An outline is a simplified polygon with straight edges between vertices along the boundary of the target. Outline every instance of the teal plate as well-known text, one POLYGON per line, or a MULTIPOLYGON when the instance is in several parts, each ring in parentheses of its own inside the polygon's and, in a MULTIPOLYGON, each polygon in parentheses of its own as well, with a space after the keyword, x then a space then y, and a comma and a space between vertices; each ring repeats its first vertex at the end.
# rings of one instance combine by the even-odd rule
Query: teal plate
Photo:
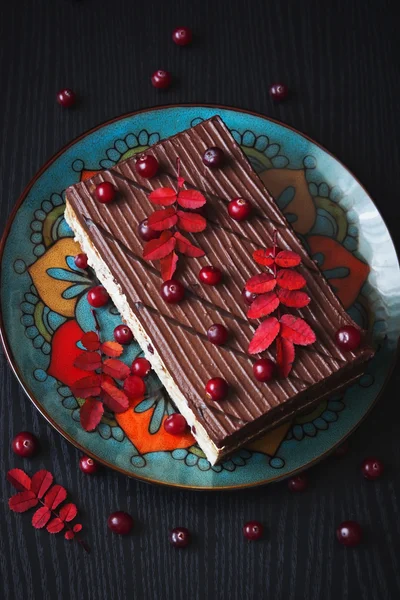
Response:
MULTIPOLYGON (((238 110, 212 106, 177 106, 152 109, 127 115, 100 126, 78 138, 47 163, 23 193, 8 223, 1 247, 1 335, 11 365, 25 391, 40 411, 58 431, 83 451, 120 472, 149 482, 195 489, 220 489, 248 487, 271 482, 307 467, 328 453, 353 431, 375 403, 394 364, 400 329, 400 280, 397 256, 387 228, 372 200, 354 176, 337 160, 319 145, 293 129, 262 116, 238 110), (311 413, 280 427, 219 465, 212 467, 189 434, 179 439, 164 432, 163 421, 174 409, 155 375, 149 376, 146 396, 122 415, 106 414, 95 432, 85 433, 79 422, 80 399, 73 396, 69 387, 77 377, 73 362, 83 332, 94 330, 93 319, 84 295, 95 280, 93 273, 79 270, 72 260, 78 248, 64 219, 64 192, 67 187, 140 151, 157 142, 216 114, 221 116, 320 267, 353 318, 372 333, 378 351, 363 377, 343 395, 333 397, 311 413)), ((106 307, 98 311, 103 337, 111 340, 113 328, 121 322, 115 308, 106 307)), ((128 364, 140 353, 140 348, 133 342, 122 356, 128 364)))

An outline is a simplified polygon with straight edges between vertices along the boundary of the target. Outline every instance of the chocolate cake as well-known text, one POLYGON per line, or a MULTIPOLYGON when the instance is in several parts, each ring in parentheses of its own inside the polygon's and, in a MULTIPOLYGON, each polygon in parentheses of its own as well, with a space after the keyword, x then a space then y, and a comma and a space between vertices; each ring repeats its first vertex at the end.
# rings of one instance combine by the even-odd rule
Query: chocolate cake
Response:
MULTIPOLYGON (((363 342, 353 351, 343 350, 335 338, 337 331, 344 326, 358 329, 303 246, 220 118, 213 117, 150 148, 147 152, 160 163, 157 175, 147 180, 136 173, 134 157, 67 189, 66 197, 66 218, 101 283, 105 286, 123 319, 130 328, 179 411, 183 414, 200 446, 213 464, 245 443, 356 381, 374 351, 363 342), (246 282, 261 270, 252 257, 256 250, 274 246, 274 240, 280 250, 297 253, 302 262, 295 269, 304 279, 311 302, 300 308, 285 308, 285 312, 303 318, 315 335, 315 341, 309 346, 297 346, 292 368, 285 378, 278 375, 268 382, 260 382, 254 377, 253 364, 261 355, 249 355, 249 345, 262 319, 248 319, 248 307, 242 294, 246 282), (208 227, 197 233, 182 232, 192 244, 204 251, 205 257, 180 256, 175 278, 185 286, 186 294, 181 303, 169 304, 160 293, 162 280, 158 261, 150 261, 143 257, 145 243, 138 233, 139 223, 153 213, 155 208, 149 198, 150 192, 166 187, 177 190, 178 182, 182 189, 200 191, 206 199, 204 211, 208 227), (238 222, 230 216, 227 207, 232 198, 246 198, 252 205, 252 215, 247 219, 238 222), (205 391, 208 380, 220 376, 228 383, 229 393, 222 399, 213 400, 205 391), (199 282, 199 270, 208 264, 222 270, 222 281, 214 286, 199 282), (103 181, 111 182, 117 192, 115 201, 105 204, 99 203, 95 193, 96 187, 103 181), (203 163, 203 154, 210 146, 223 150, 224 163, 220 168, 211 168, 203 163), (208 340, 207 331, 212 324, 223 324, 229 333, 224 345, 215 345, 208 340), (180 181, 176 169, 177 157, 180 162, 180 181)), ((271 345, 262 355, 276 361, 275 345, 271 345)))

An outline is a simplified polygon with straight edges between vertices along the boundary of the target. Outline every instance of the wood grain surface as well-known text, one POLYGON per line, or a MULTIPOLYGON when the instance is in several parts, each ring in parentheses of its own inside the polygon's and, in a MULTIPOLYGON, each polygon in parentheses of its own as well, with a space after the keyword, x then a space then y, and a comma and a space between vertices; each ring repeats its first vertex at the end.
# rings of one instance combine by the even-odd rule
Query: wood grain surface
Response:
MULTIPOLYGON (((258 489, 221 493, 176 491, 147 485, 107 471, 96 477, 84 476, 77 467, 79 453, 48 425, 21 391, 2 353, 0 367, 0 596, 7 600, 120 600, 209 599, 244 600, 262 598, 277 600, 397 600, 400 596, 400 429, 399 371, 395 373, 377 407, 351 439, 351 450, 344 459, 329 458, 309 471, 310 487, 303 495, 290 495, 285 482, 258 489), (7 502, 12 490, 4 475, 11 467, 51 468, 58 482, 66 486, 82 510, 86 536, 93 552, 88 556, 78 546, 32 528, 29 516, 10 513, 7 502), (334 539, 335 526, 345 519, 357 518, 365 527, 365 544, 354 550, 344 549, 334 539), (29 462, 14 456, 9 445, 14 434, 25 428, 39 435, 43 452, 29 462), (111 535, 106 528, 107 514, 118 509, 130 511, 137 523, 133 535, 124 538, 111 535), (387 467, 385 477, 374 483, 363 480, 359 463, 368 455, 381 456, 387 467), (188 550, 177 551, 168 545, 167 530, 181 524, 194 532, 194 542, 188 550), (255 518, 265 523, 266 535, 263 542, 247 544, 240 533, 244 521, 255 518)), ((130 0, 12 0, 2 3, 0 17, 0 194, 2 227, 23 188, 43 163, 66 142, 98 123, 128 111, 160 104, 187 102, 221 103, 257 111, 289 123, 318 140, 350 167, 368 189, 387 222, 396 244, 400 246, 399 53, 396 1, 360 0, 311 1, 265 0, 149 0, 145 2, 130 0), (165 93, 152 88, 148 79, 156 68, 167 68, 176 76, 175 86, 165 93), (170 40, 172 30, 178 25, 191 25, 197 37, 191 48, 177 48, 170 40), (56 91, 67 85, 78 92, 82 101, 75 110, 62 110, 55 102, 56 91), (284 80, 294 92, 290 101, 274 106, 267 93, 270 82, 284 80)))

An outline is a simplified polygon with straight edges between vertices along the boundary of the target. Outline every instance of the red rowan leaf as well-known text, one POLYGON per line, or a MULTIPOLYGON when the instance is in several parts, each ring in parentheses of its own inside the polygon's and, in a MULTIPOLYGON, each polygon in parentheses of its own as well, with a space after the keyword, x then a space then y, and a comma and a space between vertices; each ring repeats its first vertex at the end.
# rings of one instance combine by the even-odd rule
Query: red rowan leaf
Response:
POLYGON ((49 508, 45 506, 40 508, 33 514, 32 519, 32 524, 35 528, 40 529, 44 527, 47 524, 51 517, 51 512, 49 508))
POLYGON ((115 379, 121 380, 126 379, 130 373, 130 368, 124 363, 120 359, 109 358, 104 361, 103 366, 103 372, 108 375, 115 379))
POLYGON ((310 297, 305 292, 301 291, 293 291, 281 288, 278 288, 276 292, 281 303, 286 306, 296 308, 302 308, 306 306, 310 303, 310 297))
POLYGON ((298 345, 309 345, 315 342, 316 338, 315 334, 309 325, 301 318, 289 314, 285 314, 280 318, 281 328, 281 336, 284 338, 289 340, 298 345))
POLYGON ((122 345, 116 342, 112 341, 107 341, 101 345, 101 352, 107 356, 110 357, 114 358, 118 357, 122 354, 124 349, 122 345))
POLYGON ((177 176, 177 180, 178 188, 182 188, 183 184, 184 186, 185 180, 183 177, 179 176, 178 178, 177 176))
POLYGON ((207 223, 205 218, 199 214, 195 213, 190 213, 179 210, 177 211, 178 219, 178 227, 188 232, 199 232, 203 231, 206 227, 207 223))
POLYGON ((100 386, 101 380, 100 375, 92 374, 93 375, 86 376, 78 380, 69 386, 74 396, 82 398, 86 398, 99 395, 100 391, 100 386))
POLYGON ((46 528, 48 532, 54 534, 60 532, 64 527, 64 522, 58 517, 56 517, 49 522, 46 528))
POLYGON ((98 352, 93 352, 85 351, 78 355, 73 364, 76 368, 85 370, 90 371, 94 371, 99 368, 100 368, 101 364, 101 358, 98 352))
POLYGON ((61 485, 55 484, 47 493, 44 498, 44 504, 51 510, 55 509, 65 500, 67 496, 67 492, 65 488, 61 485))
POLYGON ((94 430, 100 422, 104 412, 104 408, 102 402, 96 399, 92 398, 87 398, 83 404, 80 409, 80 422, 84 430, 89 432, 94 430))
POLYGON ((277 274, 277 284, 281 287, 290 290, 298 290, 302 288, 306 285, 306 280, 301 274, 296 271, 289 269, 280 269, 277 274))
POLYGON ((264 266, 272 266, 274 263, 274 249, 275 248, 271 247, 270 248, 262 249, 257 250, 253 252, 253 258, 255 261, 257 263, 264 266))
POLYGON ((250 278, 246 283, 245 287, 247 291, 254 293, 260 294, 271 291, 275 288, 276 284, 276 280, 273 274, 269 273, 261 273, 250 278))
POLYGON ((7 475, 7 479, 16 489, 20 491, 25 490, 31 490, 31 479, 22 469, 15 468, 8 471, 7 475))
POLYGON ((80 532, 81 531, 83 527, 82 524, 78 523, 73 526, 73 532, 76 533, 80 532))
POLYGON ((102 384, 102 398, 105 405, 112 411, 116 413, 121 413, 126 411, 129 407, 129 401, 127 395, 120 389, 113 384, 106 380, 102 384))
POLYGON ((259 296, 253 301, 247 313, 248 318, 254 319, 258 319, 271 313, 279 306, 279 300, 274 290, 270 292, 266 293, 259 296))
POLYGON ((143 258, 147 260, 158 260, 166 256, 174 250, 176 243, 175 239, 170 231, 164 231, 158 239, 152 240, 146 243, 144 247, 143 254, 143 258))
POLYGON ((158 188, 150 193, 148 197, 153 204, 165 206, 170 206, 176 202, 177 195, 174 189, 167 187, 161 187, 163 188, 158 188))
POLYGON ((255 332, 248 349, 249 354, 256 354, 264 351, 270 346, 277 336, 279 332, 280 328, 280 324, 276 317, 269 317, 262 322, 255 332))
POLYGON ((178 204, 183 207, 191 210, 196 209, 202 207, 206 203, 206 199, 203 194, 196 190, 181 190, 178 195, 177 200, 178 204))
POLYGON ((184 236, 180 232, 176 232, 174 235, 177 241, 177 247, 178 251, 185 255, 189 257, 201 257, 205 255, 205 252, 200 248, 194 245, 184 236))
POLYGON ((143 379, 136 375, 130 375, 125 381, 123 387, 124 391, 130 400, 135 400, 143 397, 145 393, 146 389, 145 383, 144 383, 143 379))
POLYGON ((73 531, 69 530, 67 530, 64 536, 66 540, 71 540, 75 538, 75 533, 73 531))
POLYGON ((92 331, 84 334, 80 341, 81 341, 82 346, 87 349, 86 350, 90 351, 94 351, 98 350, 100 346, 100 342, 98 334, 92 331))
POLYGON ((147 220, 149 227, 155 231, 159 231, 171 229, 178 221, 178 217, 175 208, 171 207, 164 210, 160 210, 155 212, 149 216, 147 220))
POLYGON ((298 266, 301 262, 301 257, 297 253, 290 251, 281 251, 276 255, 275 262, 277 265, 283 268, 287 268, 294 267, 298 266))
POLYGON ((49 471, 45 470, 40 470, 32 476, 31 489, 37 496, 39 499, 43 497, 53 483, 53 475, 49 471))
POLYGON ((161 274, 163 281, 167 281, 172 278, 175 272, 178 260, 178 256, 174 251, 168 255, 160 260, 161 274))
POLYGON ((64 505, 63 505, 59 511, 59 518, 66 522, 72 521, 76 516, 78 511, 76 505, 72 503, 68 503, 64 505))
POLYGON ((9 507, 12 511, 22 513, 37 505, 39 501, 35 493, 30 490, 25 490, 11 497, 8 502, 9 507))
POLYGON ((276 340, 276 344, 277 350, 276 359, 280 374, 283 378, 287 378, 292 368, 295 356, 295 350, 293 342, 280 336, 276 340))

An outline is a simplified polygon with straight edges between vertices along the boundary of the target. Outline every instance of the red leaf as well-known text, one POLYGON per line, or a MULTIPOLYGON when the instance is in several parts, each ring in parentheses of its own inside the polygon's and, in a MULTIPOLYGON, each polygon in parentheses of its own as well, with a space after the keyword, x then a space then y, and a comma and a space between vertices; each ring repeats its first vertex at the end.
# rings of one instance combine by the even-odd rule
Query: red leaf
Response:
POLYGON ((274 289, 276 285, 276 280, 273 274, 269 273, 262 273, 252 277, 247 281, 245 286, 246 290, 250 292, 259 294, 263 293, 268 292, 274 289))
POLYGON ((178 188, 182 188, 183 184, 184 186, 185 181, 186 180, 182 177, 180 175, 177 179, 178 188))
POLYGON ((60 518, 56 517, 49 522, 46 529, 50 533, 54 534, 60 532, 64 527, 64 523, 60 518))
POLYGON ((178 255, 174 251, 168 255, 160 260, 161 274, 163 281, 166 281, 172 278, 175 271, 178 260, 178 255))
POLYGON ((45 470, 40 470, 32 476, 31 490, 36 494, 39 499, 43 497, 53 483, 53 475, 49 471, 45 470))
POLYGON ((248 351, 251 354, 256 354, 261 352, 267 349, 272 343, 277 336, 281 327, 279 321, 274 317, 270 317, 265 319, 257 329, 249 346, 248 351))
POLYGON ((101 380, 100 376, 96 374, 91 374, 93 375, 86 376, 78 380, 71 385, 70 388, 74 396, 82 398, 87 398, 91 396, 95 396, 99 395, 100 391, 100 384, 101 380))
POLYGON ((177 200, 179 205, 185 208, 190 209, 196 209, 202 207, 206 202, 206 198, 199 191, 195 190, 181 190, 178 195, 177 200))
POLYGON ((101 345, 101 352, 110 357, 118 357, 122 354, 124 349, 122 345, 116 342, 112 341, 107 341, 101 345))
POLYGON ((273 312, 279 305, 279 300, 274 290, 270 292, 266 293, 259 296, 253 301, 247 313, 248 318, 252 319, 256 319, 267 315, 273 312))
POLYGON ((122 380, 127 378, 130 373, 130 368, 124 363, 118 359, 110 358, 105 360, 103 364, 103 372, 108 375, 116 379, 122 380))
POLYGON ((204 251, 191 243, 188 239, 179 232, 176 232, 174 235, 177 241, 177 245, 178 251, 187 256, 192 257, 201 257, 205 255, 204 251))
POLYGON ((81 531, 83 527, 82 524, 78 523, 73 526, 73 532, 76 533, 80 532, 81 531))
POLYGON ((81 341, 82 346, 88 350, 89 351, 97 351, 100 346, 100 342, 98 334, 92 331, 84 334, 80 341, 81 341))
POLYGON ((292 368, 295 356, 295 350, 293 342, 280 336, 276 340, 277 353, 276 358, 279 370, 281 376, 287 378, 292 368))
POLYGON ((199 214, 195 213, 190 213, 179 210, 177 211, 178 219, 178 226, 185 231, 192 232, 199 232, 203 231, 206 227, 207 223, 205 218, 199 214))
POLYGON ((152 240, 146 243, 144 247, 143 254, 143 258, 147 260, 157 260, 162 258, 166 256, 174 250, 176 243, 175 239, 170 231, 164 231, 158 239, 152 240))
POLYGON ((175 203, 177 196, 176 192, 171 188, 167 187, 163 187, 155 190, 150 193, 148 197, 150 201, 154 204, 165 206, 170 206, 175 203))
POLYGON ((310 298, 305 292, 301 291, 292 291, 281 288, 277 288, 277 294, 279 299, 282 304, 288 307, 298 308, 302 308, 306 306, 310 303, 310 298))
POLYGON ((66 499, 67 495, 66 489, 60 485, 56 484, 47 492, 44 498, 44 505, 53 510, 66 499))
POLYGON ((271 247, 270 248, 262 249, 257 250, 253 252, 253 258, 255 262, 261 265, 268 266, 270 266, 274 264, 274 249, 275 248, 271 247))
POLYGON ((289 269, 283 269, 278 271, 277 276, 277 284, 281 287, 290 290, 298 290, 302 288, 306 285, 306 281, 304 277, 299 273, 293 270, 289 269))
POLYGON ((33 514, 32 519, 32 524, 35 528, 40 529, 44 527, 47 524, 51 517, 51 512, 49 508, 44 506, 40 508, 33 514))
POLYGON ((130 400, 135 400, 143 397, 145 393, 146 389, 145 383, 141 378, 136 375, 132 375, 127 378, 124 383, 124 391, 130 400))
POLYGON ((22 513, 37 505, 39 501, 35 493, 29 490, 25 490, 11 497, 8 502, 9 508, 15 512, 22 513))
POLYGON ((176 209, 171 207, 164 210, 160 210, 155 212, 148 217, 148 223, 149 227, 155 231, 160 231, 169 229, 173 227, 177 223, 178 219, 176 209))
POLYGON ((25 490, 31 490, 31 479, 22 469, 15 468, 8 471, 7 475, 7 479, 16 489, 20 491, 25 490))
POLYGON ((92 398, 87 398, 85 402, 80 409, 80 422, 83 428, 84 429, 89 432, 94 430, 100 422, 104 412, 104 408, 102 402, 96 399, 92 398))
POLYGON ((74 539, 75 535, 73 531, 69 530, 67 530, 64 536, 66 540, 70 540, 74 539))
POLYGON ((285 314, 280 318, 281 326, 281 336, 291 341, 295 344, 302 345, 309 345, 315 342, 316 338, 315 334, 309 325, 302 319, 289 314, 285 314))
POLYGON ((68 522, 73 520, 76 516, 78 511, 76 505, 72 503, 68 503, 64 505, 63 505, 59 511, 59 516, 63 521, 68 522))
POLYGON ((85 370, 90 371, 94 371, 99 368, 100 368, 101 364, 101 358, 98 352, 93 352, 85 351, 78 355, 73 364, 76 368, 85 370))
POLYGON ((297 267, 301 262, 301 257, 297 253, 290 251, 280 251, 277 255, 275 259, 275 263, 279 266, 284 268, 297 267))
POLYGON ((126 411, 129 407, 129 401, 127 395, 113 384, 105 380, 102 384, 102 397, 103 401, 110 410, 116 413, 121 413, 126 411))

